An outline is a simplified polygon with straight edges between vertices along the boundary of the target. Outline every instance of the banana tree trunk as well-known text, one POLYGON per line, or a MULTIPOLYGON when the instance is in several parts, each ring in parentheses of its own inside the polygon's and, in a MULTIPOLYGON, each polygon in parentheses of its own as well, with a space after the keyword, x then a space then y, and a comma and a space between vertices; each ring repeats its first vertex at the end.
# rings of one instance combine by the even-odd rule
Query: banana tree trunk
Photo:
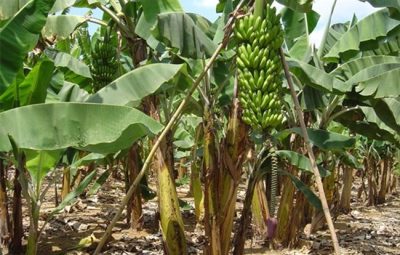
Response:
MULTIPOLYGON (((283 179, 283 190, 281 198, 279 205, 278 213, 277 218, 278 216, 278 226, 277 230, 276 237, 279 243, 286 247, 288 245, 290 234, 289 236, 291 226, 290 219, 292 214, 293 206, 293 202, 295 191, 296 191, 289 177, 285 176, 283 179)), ((297 171, 292 166, 288 166, 292 174, 297 171)))
POLYGON ((392 188, 391 186, 393 178, 394 178, 393 173, 393 165, 391 160, 389 160, 388 172, 387 176, 386 193, 387 194, 391 194, 392 192, 391 188, 392 188))
MULTIPOLYGON (((293 212, 294 204, 294 199, 296 191, 295 187, 292 183, 290 177, 282 175, 281 180, 282 191, 278 210, 277 215, 277 219, 278 223, 276 231, 276 235, 275 239, 277 243, 278 243, 284 247, 288 246, 289 242, 291 223, 291 217, 293 212)), ((298 151, 301 147, 301 140, 294 134, 290 136, 291 151, 298 151)), ((298 176, 298 170, 293 166, 287 163, 286 167, 286 171, 294 176, 298 176)))
POLYGON ((26 255, 36 255, 37 253, 39 232, 39 224, 38 226, 39 221, 40 211, 40 207, 37 203, 33 202, 31 202, 30 223, 29 234, 27 248, 26 255))
MULTIPOLYGON (((202 222, 202 221, 204 217, 204 195, 201 184, 200 173, 199 161, 197 158, 197 145, 193 148, 192 154, 191 171, 191 191, 194 199, 195 209, 196 218, 197 222, 202 222)), ((195 144, 197 144, 198 140, 199 136, 199 132, 200 128, 199 127, 196 131, 196 140, 195 144)))
MULTIPOLYGON (((135 191, 132 197, 127 209, 128 221, 132 229, 141 230, 143 226, 142 209, 142 198, 139 186, 135 191)), ((129 181, 128 182, 130 186, 136 178, 142 166, 142 164, 139 152, 139 147, 136 142, 130 149, 128 156, 128 162, 127 166, 128 166, 127 172, 129 181)))
POLYGON ((156 158, 155 167, 157 172, 159 205, 161 228, 164 240, 164 245, 166 254, 187 254, 186 240, 184 233, 184 226, 179 206, 178 198, 175 185, 175 179, 173 173, 173 169, 171 165, 173 159, 170 155, 171 146, 167 144, 167 140, 161 143, 159 150, 156 152, 156 158))
POLYGON ((380 187, 377 199, 377 203, 380 204, 381 204, 385 203, 385 199, 387 190, 387 182, 389 167, 389 162, 388 158, 383 158, 381 164, 381 170, 382 170, 380 187))
POLYGON ((336 170, 334 166, 331 170, 331 174, 323 179, 324 188, 326 195, 326 197, 329 207, 332 207, 336 202, 337 198, 338 197, 334 195, 337 193, 336 176, 337 178, 337 168, 336 170))
POLYGON ((377 190, 376 175, 377 169, 376 165, 375 160, 369 157, 367 157, 364 161, 364 165, 366 172, 367 170, 368 178, 368 204, 369 206, 373 206, 376 205, 376 200, 378 191, 377 190))
POLYGON ((264 189, 263 182, 259 181, 256 186, 252 200, 252 212, 254 225, 256 226, 256 232, 260 235, 266 236, 267 232, 267 224, 266 226, 267 221, 270 217, 269 213, 268 204, 266 193, 264 189))
MULTIPOLYGON (((174 174, 174 165, 173 146, 172 139, 173 135, 171 131, 161 143, 155 155, 155 160, 153 167, 157 175, 157 188, 161 228, 164 244, 165 253, 169 255, 182 254, 182 255, 187 254, 187 248, 186 239, 184 233, 184 226, 180 210, 178 198, 176 190, 174 174)), ((155 120, 160 121, 160 116, 157 108, 156 99, 154 96, 149 96, 145 102, 145 109, 155 120)), ((152 143, 155 143, 156 139, 153 139, 152 143)))
POLYGON ((392 193, 396 192, 399 185, 398 184, 400 183, 399 180, 399 176, 398 178, 395 174, 392 179, 391 186, 391 191, 392 193))
POLYGON ((228 124, 228 128, 226 137, 222 142, 220 148, 221 169, 222 185, 220 205, 221 210, 220 213, 221 222, 220 228, 222 233, 223 233, 221 241, 222 254, 228 254, 231 246, 231 236, 233 225, 237 195, 237 191, 240 181, 242 173, 242 167, 246 152, 247 152, 247 130, 245 125, 239 120, 237 112, 238 110, 238 101, 234 99, 234 105, 228 124))
POLYGON ((259 179, 258 181, 252 173, 248 181, 248 185, 246 190, 246 194, 243 206, 241 217, 239 221, 239 225, 238 229, 235 234, 234 243, 234 248, 233 255, 240 255, 244 254, 244 249, 246 237, 246 231, 249 225, 250 225, 252 213, 251 212, 251 204, 254 196, 254 192, 258 183, 259 183, 259 179))
MULTIPOLYGON (((279 223, 278 224, 277 229, 276 240, 281 244, 286 247, 289 242, 289 235, 290 231, 291 221, 290 221, 294 205, 293 201, 295 193, 295 188, 288 176, 283 176, 282 183, 283 189, 280 201, 279 206, 277 217, 279 223)), ((294 175, 297 174, 297 171, 291 164, 288 168, 288 172, 294 175)))
POLYGON ((6 251, 8 248, 8 246, 10 238, 10 225, 8 209, 7 203, 8 201, 6 187, 6 173, 4 163, 2 159, 0 157, 0 246, 2 250, 6 251))
MULTIPOLYGON (((63 180, 62 184, 61 199, 64 200, 64 199, 70 191, 71 190, 70 169, 69 167, 64 167, 63 172, 63 180)), ((80 172, 80 170, 77 171, 80 172)), ((79 174, 78 172, 77 174, 79 174)))
POLYGON ((187 172, 186 161, 186 157, 185 159, 184 157, 179 160, 178 175, 178 179, 180 179, 184 177, 185 175, 186 177, 187 172))
POLYGON ((204 121, 205 128, 204 133, 204 150, 203 154, 204 160, 203 167, 203 171, 205 183, 204 201, 205 213, 205 231, 208 238, 208 246, 206 249, 205 254, 210 255, 218 255, 222 254, 221 247, 221 234, 218 221, 219 205, 218 203, 220 198, 219 196, 218 187, 219 180, 216 179, 220 176, 217 173, 218 169, 217 164, 217 150, 215 140, 215 136, 213 132, 213 126, 211 118, 210 120, 204 121))
MULTIPOLYGON (((305 212, 308 211, 306 206, 308 203, 307 199, 302 192, 298 191, 296 193, 295 206, 293 210, 289 228, 288 246, 290 247, 294 247, 297 245, 298 241, 299 234, 298 233, 301 228, 305 225, 305 216, 306 218, 305 212)), ((308 186, 311 184, 312 179, 310 174, 306 173, 302 173, 300 178, 302 182, 308 186)))
POLYGON ((12 254, 17 254, 21 253, 22 249, 23 228, 22 217, 22 188, 20 183, 18 179, 20 173, 20 169, 16 168, 15 172, 14 183, 13 181, 14 187, 13 208, 12 213, 13 231, 11 244, 10 249, 12 254))
POLYGON ((236 98, 233 103, 232 111, 228 122, 227 135, 222 141, 218 151, 214 131, 215 129, 210 111, 206 107, 204 117, 204 158, 203 171, 205 183, 205 224, 206 234, 209 239, 209 243, 205 253, 214 255, 219 254, 228 254, 231 246, 231 238, 237 193, 237 189, 242 171, 242 164, 245 157, 247 138, 247 131, 245 126, 238 118, 238 102, 236 98))
POLYGON ((195 138, 194 145, 191 151, 190 177, 190 195, 192 195, 194 200, 196 220, 198 222, 202 222, 204 218, 204 193, 202 188, 201 183, 200 165, 201 159, 199 159, 197 155, 198 145, 200 143, 200 139, 202 135, 202 124, 197 126, 195 133, 195 138))
POLYGON ((351 192, 353 180, 353 170, 352 168, 347 166, 343 166, 343 186, 340 203, 340 210, 346 214, 350 212, 350 206, 351 192))
MULTIPOLYGON (((339 210, 339 202, 340 204, 338 185, 336 185, 337 181, 337 175, 338 177, 336 166, 334 164, 331 170, 331 174, 323 179, 323 186, 325 191, 327 203, 334 218, 338 214, 339 210)), ((318 230, 324 227, 324 225, 326 222, 323 211, 319 211, 314 208, 309 208, 313 210, 313 215, 311 221, 311 234, 318 230)))

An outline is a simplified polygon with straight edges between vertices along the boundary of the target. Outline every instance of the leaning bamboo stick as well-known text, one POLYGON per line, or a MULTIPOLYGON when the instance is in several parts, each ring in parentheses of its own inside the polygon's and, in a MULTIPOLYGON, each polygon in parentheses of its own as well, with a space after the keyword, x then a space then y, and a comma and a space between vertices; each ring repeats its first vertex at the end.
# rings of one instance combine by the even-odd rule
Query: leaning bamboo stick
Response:
POLYGON ((320 199, 322 204, 322 208, 329 228, 334 249, 336 255, 340 255, 340 249, 339 244, 333 223, 325 194, 321 177, 317 166, 315 157, 310 141, 307 131, 302 110, 299 103, 293 84, 291 76, 289 72, 289 68, 285 58, 284 52, 281 47, 280 51, 280 55, 284 70, 287 81, 290 89, 291 95, 295 105, 295 109, 297 114, 298 119, 300 123, 301 131, 311 164, 312 166, 313 172, 316 178, 316 182, 320 199))

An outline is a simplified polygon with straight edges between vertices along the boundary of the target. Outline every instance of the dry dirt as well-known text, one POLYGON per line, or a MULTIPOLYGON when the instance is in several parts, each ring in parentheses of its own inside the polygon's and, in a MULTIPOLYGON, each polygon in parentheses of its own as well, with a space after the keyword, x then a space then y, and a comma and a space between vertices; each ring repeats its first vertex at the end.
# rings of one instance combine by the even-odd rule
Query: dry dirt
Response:
MULTIPOLYGON (((97 195, 79 198, 72 206, 67 207, 63 213, 57 215, 47 226, 40 241, 38 254, 44 255, 57 254, 92 254, 96 243, 86 248, 78 248, 78 243, 84 238, 91 240, 99 239, 112 218, 115 210, 122 198, 124 191, 123 181, 110 177, 106 184, 100 189, 97 195)), ((360 201, 353 201, 351 214, 346 215, 340 215, 335 223, 343 254, 369 254, 373 255, 394 254, 400 254, 400 195, 391 195, 385 204, 375 207, 367 207, 360 201)), ((158 223, 156 219, 157 203, 155 199, 144 203, 144 228, 141 232, 129 229, 125 221, 121 220, 114 229, 112 239, 107 245, 103 254, 114 255, 143 254, 162 254, 162 243, 158 223)), ((328 230, 323 230, 316 233, 307 238, 303 235, 301 239, 302 247, 295 250, 270 250, 259 235, 246 243, 245 254, 332 254, 332 249, 328 230)), ((183 211, 186 235, 190 254, 201 254, 205 241, 203 229, 196 224, 193 208, 183 211)), ((43 216, 54 207, 54 189, 51 189, 42 208, 43 216)), ((192 199, 187 197, 188 185, 179 187, 179 196, 190 204, 193 204, 192 199)), ((24 229, 28 235, 28 220, 25 214, 24 229)), ((239 193, 238 204, 240 208, 244 192, 239 193)), ((42 224, 45 216, 41 218, 42 224)))

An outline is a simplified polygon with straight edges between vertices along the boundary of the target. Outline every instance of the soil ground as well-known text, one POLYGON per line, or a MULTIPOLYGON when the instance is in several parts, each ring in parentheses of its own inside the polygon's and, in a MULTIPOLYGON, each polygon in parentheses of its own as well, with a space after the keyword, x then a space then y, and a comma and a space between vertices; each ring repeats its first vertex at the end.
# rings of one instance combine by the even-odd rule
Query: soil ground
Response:
MULTIPOLYGON (((110 177, 96 195, 80 198, 63 212, 50 221, 44 231, 40 241, 38 254, 44 255, 57 254, 80 255, 93 253, 96 243, 96 239, 100 238, 106 227, 111 220, 117 207, 121 200, 125 190, 123 181, 110 177), (89 241, 89 247, 82 248, 77 245, 84 238, 89 241)), ((374 207, 366 207, 362 201, 352 201, 352 212, 346 215, 341 215, 336 219, 335 225, 343 254, 366 254, 371 255, 400 254, 400 194, 394 194, 388 198, 385 204, 374 207)), ((161 235, 156 217, 157 201, 153 200, 144 203, 144 227, 142 231, 130 230, 125 220, 121 220, 114 229, 112 237, 102 254, 113 255, 144 254, 163 254, 161 235)), ((291 254, 295 255, 310 254, 332 254, 332 249, 328 230, 321 230, 308 237, 304 235, 300 237, 302 248, 287 250, 270 250, 265 244, 263 237, 258 236, 253 238, 246 243, 245 254, 291 254)), ((201 227, 196 225, 194 209, 183 210, 186 234, 190 254, 203 254, 203 249, 205 242, 204 231, 201 227)), ((41 223, 45 220, 46 215, 54 206, 54 189, 50 189, 43 205, 41 223)), ((192 198, 187 197, 189 190, 188 184, 178 187, 178 192, 181 199, 193 205, 192 198)), ((237 211, 238 216, 244 195, 244 191, 239 191, 237 211)), ((27 236, 29 222, 25 212, 25 219, 24 226, 27 236)))

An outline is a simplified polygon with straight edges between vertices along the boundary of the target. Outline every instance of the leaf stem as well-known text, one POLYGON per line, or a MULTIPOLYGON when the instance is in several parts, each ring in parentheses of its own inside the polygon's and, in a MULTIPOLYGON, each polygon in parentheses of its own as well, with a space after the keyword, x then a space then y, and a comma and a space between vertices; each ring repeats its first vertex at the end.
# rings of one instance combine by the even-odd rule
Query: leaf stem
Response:
POLYGON ((257 17, 259 17, 263 18, 264 16, 265 4, 265 0, 255 0, 254 16, 257 17))
POLYGON ((352 107, 344 109, 334 114, 330 117, 329 118, 327 121, 327 123, 328 123, 341 115, 348 112, 355 110, 359 110, 361 108, 358 106, 354 106, 356 107, 352 107))
POLYGON ((101 4, 98 4, 97 6, 111 17, 121 29, 126 35, 127 37, 131 37, 131 35, 128 28, 117 15, 117 14, 112 11, 112 10, 101 4))
POLYGON ((332 4, 330 15, 322 38, 321 43, 318 50, 317 54, 319 59, 322 57, 323 51, 325 47, 326 42, 330 27, 333 14, 337 1, 338 0, 334 0, 333 5, 332 4))
POLYGON ((107 26, 108 24, 103 21, 92 17, 88 17, 86 20, 95 24, 97 24, 103 26, 107 26))

